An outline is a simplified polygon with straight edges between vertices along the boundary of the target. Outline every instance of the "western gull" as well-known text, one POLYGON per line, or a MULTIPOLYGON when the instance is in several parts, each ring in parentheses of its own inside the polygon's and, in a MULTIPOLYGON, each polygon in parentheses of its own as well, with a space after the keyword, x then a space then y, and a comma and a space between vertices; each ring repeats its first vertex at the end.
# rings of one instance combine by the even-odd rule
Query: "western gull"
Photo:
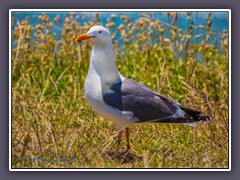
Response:
POLYGON ((118 131, 118 146, 120 145, 121 139, 121 132, 125 127, 126 139, 126 153, 130 153, 129 134, 129 126, 141 123, 149 122, 166 123, 183 123, 188 124, 195 123, 202 120, 206 121, 211 119, 211 117, 199 111, 188 108, 183 106, 173 99, 166 97, 135 81, 129 79, 121 75, 116 65, 116 61, 113 48, 112 41, 109 31, 104 26, 92 26, 86 34, 82 34, 77 37, 75 41, 80 42, 84 40, 92 40, 94 43, 91 55, 89 68, 84 87, 85 93, 87 100, 95 112, 107 120, 111 120, 116 123, 118 131))

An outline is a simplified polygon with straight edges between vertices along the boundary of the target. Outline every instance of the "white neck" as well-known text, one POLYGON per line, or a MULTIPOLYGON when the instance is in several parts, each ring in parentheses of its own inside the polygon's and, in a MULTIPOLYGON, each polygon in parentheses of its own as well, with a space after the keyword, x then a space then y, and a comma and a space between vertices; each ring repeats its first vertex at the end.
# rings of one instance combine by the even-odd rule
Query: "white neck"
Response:
POLYGON ((120 75, 116 65, 116 61, 114 56, 113 45, 112 47, 112 42, 108 42, 100 44, 95 42, 93 48, 91 58, 91 65, 96 71, 99 76, 100 78, 101 76, 101 82, 107 83, 111 83, 120 80, 120 75))

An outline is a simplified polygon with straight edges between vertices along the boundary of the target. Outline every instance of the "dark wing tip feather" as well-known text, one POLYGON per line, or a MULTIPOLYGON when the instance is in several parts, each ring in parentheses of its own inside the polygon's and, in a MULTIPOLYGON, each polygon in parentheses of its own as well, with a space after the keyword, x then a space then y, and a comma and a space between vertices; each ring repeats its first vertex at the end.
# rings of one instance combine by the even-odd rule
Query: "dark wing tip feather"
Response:
POLYGON ((208 121, 212 119, 212 117, 203 113, 200 111, 195 110, 182 106, 181 109, 184 110, 184 111, 187 115, 188 116, 192 119, 196 121, 208 121))

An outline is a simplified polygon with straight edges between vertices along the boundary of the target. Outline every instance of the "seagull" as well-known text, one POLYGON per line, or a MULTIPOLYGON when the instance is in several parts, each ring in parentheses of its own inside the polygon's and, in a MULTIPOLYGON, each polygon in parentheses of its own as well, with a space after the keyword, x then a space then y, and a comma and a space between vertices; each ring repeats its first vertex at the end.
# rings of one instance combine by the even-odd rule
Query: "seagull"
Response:
POLYGON ((125 129, 126 139, 126 153, 130 153, 129 132, 129 127, 136 124, 149 122, 150 123, 181 123, 189 125, 194 124, 199 121, 206 121, 211 119, 211 117, 197 110, 194 110, 183 106, 175 100, 164 96, 137 82, 127 78, 121 75, 116 65, 116 59, 114 55, 114 51, 111 37, 109 32, 105 27, 96 25, 91 27, 87 33, 77 36, 76 41, 81 42, 85 40, 92 40, 94 44, 93 45, 88 73, 85 81, 84 88, 87 100, 95 112, 106 119, 115 122, 118 132, 118 146, 120 145, 123 129, 125 129))

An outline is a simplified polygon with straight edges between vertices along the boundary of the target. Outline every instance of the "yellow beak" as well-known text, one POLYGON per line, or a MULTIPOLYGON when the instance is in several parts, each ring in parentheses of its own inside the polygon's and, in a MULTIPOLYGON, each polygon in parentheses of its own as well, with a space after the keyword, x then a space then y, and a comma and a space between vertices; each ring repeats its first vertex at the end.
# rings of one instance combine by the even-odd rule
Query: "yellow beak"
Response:
POLYGON ((77 42, 80 42, 84 40, 91 39, 89 38, 93 37, 86 34, 83 34, 79 35, 76 39, 77 42))

